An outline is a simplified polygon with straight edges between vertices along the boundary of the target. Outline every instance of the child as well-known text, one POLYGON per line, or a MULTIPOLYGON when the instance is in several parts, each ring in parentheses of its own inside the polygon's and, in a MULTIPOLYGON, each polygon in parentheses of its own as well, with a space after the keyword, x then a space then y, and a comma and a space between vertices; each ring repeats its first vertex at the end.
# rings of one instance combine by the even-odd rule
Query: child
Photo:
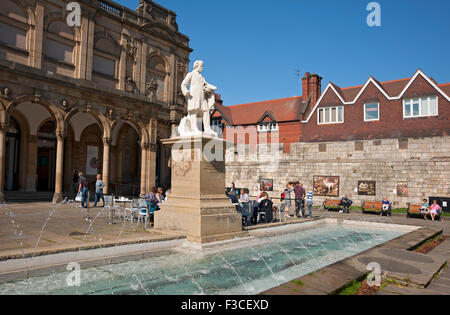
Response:
POLYGON ((313 218, 312 214, 313 198, 313 191, 312 187, 308 187, 307 196, 307 204, 309 212, 309 217, 312 218, 313 218))
POLYGON ((387 215, 388 210, 389 212, 390 203, 387 199, 387 197, 384 197, 382 204, 382 210, 380 214, 381 217, 385 212, 387 215))
POLYGON ((427 199, 423 199, 423 201, 422 206, 420 210, 422 215, 423 215, 425 220, 427 220, 427 216, 429 213, 429 206, 430 206, 428 202, 427 203, 427 199))

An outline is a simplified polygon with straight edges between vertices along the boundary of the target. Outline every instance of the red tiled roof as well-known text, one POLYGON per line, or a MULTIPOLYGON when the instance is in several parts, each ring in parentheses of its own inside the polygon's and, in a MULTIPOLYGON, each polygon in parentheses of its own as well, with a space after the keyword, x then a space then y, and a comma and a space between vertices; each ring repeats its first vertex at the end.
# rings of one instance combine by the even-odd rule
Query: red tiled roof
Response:
POLYGON ((255 125, 260 121, 267 112, 278 122, 299 121, 304 108, 304 103, 301 96, 252 103, 229 106, 224 106, 216 103, 216 107, 227 117, 223 117, 229 120, 234 126, 243 125, 255 125))
POLYGON ((445 83, 447 84, 441 84, 437 86, 443 91, 443 92, 447 94, 447 96, 450 96, 450 83, 445 83))
MULTIPOLYGON (((390 96, 394 97, 399 95, 409 82, 412 79, 410 78, 401 79, 397 80, 380 82, 376 80, 376 79, 372 77, 373 80, 378 83, 383 90, 390 96)), ((344 101, 349 102, 354 101, 354 100, 364 86, 365 85, 359 85, 359 86, 340 88, 340 91, 338 91, 343 97, 344 101)), ((334 83, 332 87, 338 88, 334 83)))

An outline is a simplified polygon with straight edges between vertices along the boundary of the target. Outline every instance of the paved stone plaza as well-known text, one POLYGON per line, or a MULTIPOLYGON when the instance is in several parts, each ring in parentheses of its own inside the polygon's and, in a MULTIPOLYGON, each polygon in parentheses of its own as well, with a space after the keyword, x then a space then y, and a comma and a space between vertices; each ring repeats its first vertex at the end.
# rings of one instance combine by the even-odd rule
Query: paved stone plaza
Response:
POLYGON ((170 239, 174 237, 151 231, 146 231, 143 223, 138 224, 129 222, 125 223, 116 218, 113 225, 108 224, 110 219, 100 213, 104 208, 90 208, 89 216, 96 221, 89 222, 84 219, 87 213, 85 209, 77 208, 73 205, 60 205, 53 212, 54 206, 50 203, 28 203, 26 204, 11 204, 6 207, 1 207, 0 234, 0 260, 49 253, 54 253, 64 251, 102 247, 170 239))

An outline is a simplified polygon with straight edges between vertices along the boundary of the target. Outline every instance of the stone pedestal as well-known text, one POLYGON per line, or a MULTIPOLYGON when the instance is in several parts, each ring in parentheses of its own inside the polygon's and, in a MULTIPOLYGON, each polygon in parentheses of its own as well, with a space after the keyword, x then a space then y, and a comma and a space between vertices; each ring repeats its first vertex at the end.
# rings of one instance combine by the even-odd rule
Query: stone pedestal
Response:
POLYGON ((202 244, 233 239, 247 236, 247 232, 242 232, 242 218, 225 194, 225 154, 226 144, 225 140, 204 136, 183 138, 174 138, 163 141, 164 145, 171 146, 172 154, 171 168, 172 172, 172 181, 171 192, 161 210, 155 213, 155 230, 176 234, 186 235, 189 242, 202 244))

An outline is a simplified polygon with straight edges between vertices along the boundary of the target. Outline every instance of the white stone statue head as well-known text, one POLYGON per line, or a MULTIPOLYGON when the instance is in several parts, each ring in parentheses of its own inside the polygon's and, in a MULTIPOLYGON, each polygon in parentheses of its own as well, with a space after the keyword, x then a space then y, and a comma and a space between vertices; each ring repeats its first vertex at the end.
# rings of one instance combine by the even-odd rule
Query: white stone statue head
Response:
POLYGON ((204 62, 202 60, 198 60, 194 62, 194 63, 193 69, 195 69, 193 70, 198 69, 199 72, 202 72, 204 66, 204 62))

